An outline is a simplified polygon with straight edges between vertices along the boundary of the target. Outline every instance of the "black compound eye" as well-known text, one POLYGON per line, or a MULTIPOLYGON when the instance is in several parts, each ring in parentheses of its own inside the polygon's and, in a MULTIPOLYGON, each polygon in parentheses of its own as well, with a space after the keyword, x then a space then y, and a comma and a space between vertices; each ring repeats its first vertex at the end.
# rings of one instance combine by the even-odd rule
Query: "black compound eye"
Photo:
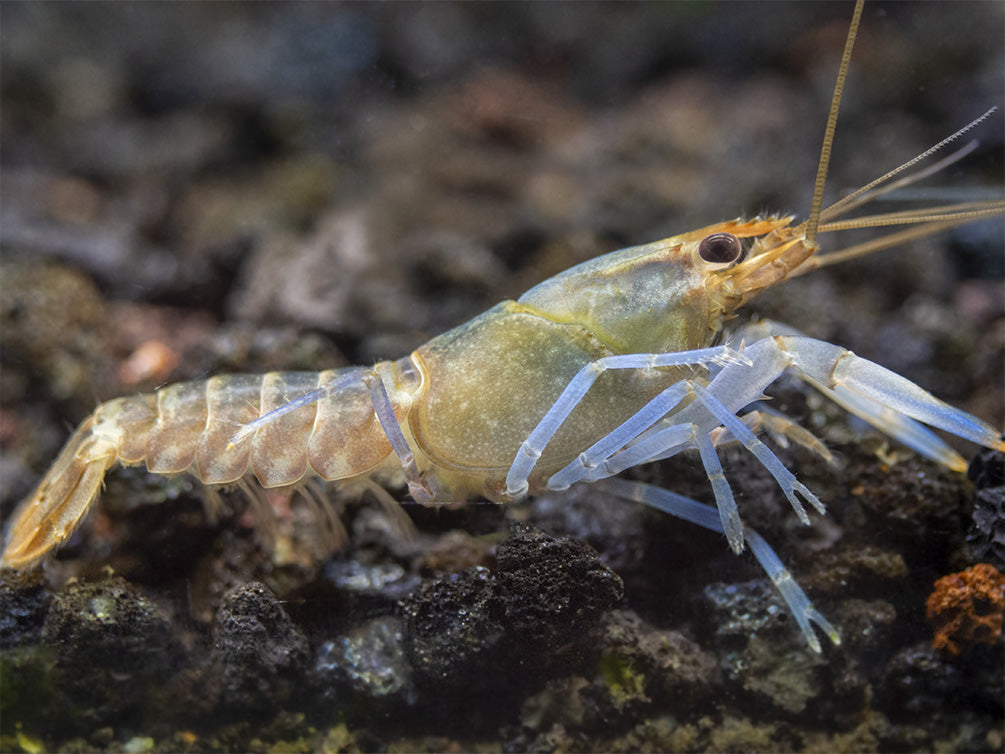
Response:
POLYGON ((699 255, 704 261, 718 264, 735 262, 741 255, 743 248, 739 238, 729 233, 721 232, 708 235, 700 241, 698 249, 699 255))

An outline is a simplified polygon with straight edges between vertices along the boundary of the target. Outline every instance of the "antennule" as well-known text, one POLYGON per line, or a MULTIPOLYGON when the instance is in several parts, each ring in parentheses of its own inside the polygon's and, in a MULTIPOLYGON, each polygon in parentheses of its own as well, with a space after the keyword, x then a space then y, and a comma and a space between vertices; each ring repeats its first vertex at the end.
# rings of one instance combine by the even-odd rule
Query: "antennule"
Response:
POLYGON ((878 191, 872 191, 897 175, 940 150, 981 123, 998 109, 994 106, 965 126, 915 157, 846 196, 822 211, 822 216, 835 217, 876 197, 919 180, 952 164, 977 148, 977 142, 973 141, 926 169, 905 178, 878 191))

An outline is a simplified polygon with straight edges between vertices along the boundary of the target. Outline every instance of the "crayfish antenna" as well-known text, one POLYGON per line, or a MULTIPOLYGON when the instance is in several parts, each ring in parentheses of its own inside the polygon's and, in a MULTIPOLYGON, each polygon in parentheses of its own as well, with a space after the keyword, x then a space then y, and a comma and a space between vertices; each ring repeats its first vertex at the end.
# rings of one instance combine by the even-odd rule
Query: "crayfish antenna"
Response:
POLYGON ((792 269, 786 277, 796 277, 818 268, 875 252, 982 218, 1005 214, 1005 200, 992 200, 882 214, 834 222, 828 222, 867 202, 896 189, 913 183, 958 161, 976 148, 976 142, 968 144, 930 167, 887 184, 892 178, 930 156, 972 129, 989 117, 998 108, 993 108, 927 150, 827 207, 823 208, 823 198, 837 120, 851 56, 859 27, 864 0, 857 0, 840 65, 824 135, 809 216, 796 230, 802 231, 803 245, 812 252, 817 249, 817 234, 842 230, 908 225, 915 226, 822 256, 814 253, 792 269))
POLYGON ((809 246, 815 245, 823 204, 823 198, 837 119, 847 75, 864 5, 864 0, 857 0, 842 56, 827 122, 815 181, 810 213, 806 222, 805 242, 809 246))

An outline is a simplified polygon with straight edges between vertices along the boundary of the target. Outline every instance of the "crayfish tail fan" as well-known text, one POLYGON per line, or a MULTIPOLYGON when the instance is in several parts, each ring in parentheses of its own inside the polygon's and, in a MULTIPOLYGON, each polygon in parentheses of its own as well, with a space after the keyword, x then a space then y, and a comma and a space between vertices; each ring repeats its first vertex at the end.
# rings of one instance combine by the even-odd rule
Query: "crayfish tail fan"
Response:
POLYGON ((93 414, 76 431, 64 447, 57 460, 32 495, 23 501, 13 516, 0 565, 6 568, 24 569, 38 563, 68 538, 83 519, 99 493, 106 471, 118 460, 114 448, 103 457, 84 452, 88 445, 92 445, 94 418, 93 414))

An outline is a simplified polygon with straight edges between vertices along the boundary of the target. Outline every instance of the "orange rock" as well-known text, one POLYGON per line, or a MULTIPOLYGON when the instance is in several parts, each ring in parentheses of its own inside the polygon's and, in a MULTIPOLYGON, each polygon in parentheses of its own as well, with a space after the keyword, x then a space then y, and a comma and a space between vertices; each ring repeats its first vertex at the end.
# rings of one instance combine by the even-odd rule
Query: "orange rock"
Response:
POLYGON ((165 379, 179 362, 179 356, 171 347, 158 340, 148 340, 139 346, 121 366, 119 370, 119 380, 126 385, 135 385, 144 381, 159 381, 165 379))
POLYGON ((928 598, 926 604, 926 614, 935 631, 933 647, 956 657, 969 645, 975 643, 994 644, 1002 634, 1003 616, 1005 609, 1005 577, 990 564, 980 563, 962 572, 948 575, 935 582, 935 590, 928 598))

